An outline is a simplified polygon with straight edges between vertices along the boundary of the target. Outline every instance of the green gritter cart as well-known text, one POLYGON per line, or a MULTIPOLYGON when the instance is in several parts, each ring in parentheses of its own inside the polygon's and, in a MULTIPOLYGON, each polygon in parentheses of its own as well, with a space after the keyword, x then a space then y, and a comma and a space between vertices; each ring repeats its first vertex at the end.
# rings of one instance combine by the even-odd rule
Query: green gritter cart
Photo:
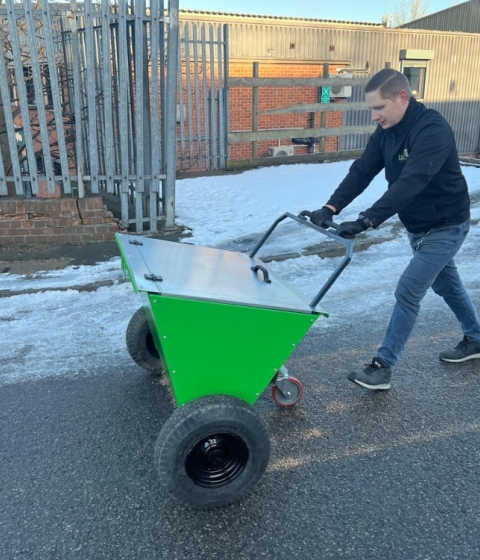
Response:
POLYGON ((235 252, 117 233, 123 269, 130 279, 134 290, 142 296, 143 304, 132 317, 127 328, 127 349, 135 362, 148 371, 168 377, 178 407, 164 424, 156 442, 154 456, 161 483, 174 498, 193 507, 208 508, 226 505, 237 500, 261 478, 268 464, 270 452, 270 438, 265 424, 252 407, 268 385, 272 383, 272 396, 278 406, 285 408, 293 407, 302 398, 303 388, 299 380, 291 376, 284 364, 320 315, 317 305, 350 261, 353 251, 352 242, 334 234, 335 224, 329 223, 329 229, 318 228, 309 221, 310 213, 306 211, 296 216, 288 212, 276 220, 249 255, 235 252), (294 287, 278 277, 255 255, 278 224, 288 217, 344 244, 346 248, 345 258, 311 302, 294 287))

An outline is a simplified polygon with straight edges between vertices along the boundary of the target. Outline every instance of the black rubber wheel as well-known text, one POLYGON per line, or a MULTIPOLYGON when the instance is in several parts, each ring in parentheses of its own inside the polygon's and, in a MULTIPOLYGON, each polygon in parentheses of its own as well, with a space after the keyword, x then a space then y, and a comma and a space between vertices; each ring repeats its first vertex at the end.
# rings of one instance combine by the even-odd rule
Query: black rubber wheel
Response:
POLYGON ((131 357, 139 366, 148 371, 161 375, 163 372, 163 367, 150 330, 148 324, 144 309, 141 307, 133 315, 128 325, 126 333, 126 343, 127 349, 131 357))
POLYGON ((267 466, 270 455, 270 438, 264 422, 255 412, 252 406, 237 398, 219 395, 202 398, 191 402, 174 411, 162 428, 156 442, 154 455, 156 466, 161 483, 171 496, 181 503, 197 508, 206 509, 224 506, 236 501, 261 478, 267 466))

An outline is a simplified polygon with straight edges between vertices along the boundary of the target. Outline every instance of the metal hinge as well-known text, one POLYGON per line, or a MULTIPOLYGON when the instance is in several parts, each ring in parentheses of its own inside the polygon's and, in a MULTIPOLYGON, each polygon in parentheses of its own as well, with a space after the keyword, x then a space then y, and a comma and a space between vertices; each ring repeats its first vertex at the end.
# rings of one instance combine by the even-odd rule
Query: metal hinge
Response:
POLYGON ((129 243, 135 245, 143 245, 143 242, 135 239, 136 240, 129 240, 129 243))
POLYGON ((155 281, 163 281, 163 278, 154 274, 145 274, 144 277, 145 279, 155 281))

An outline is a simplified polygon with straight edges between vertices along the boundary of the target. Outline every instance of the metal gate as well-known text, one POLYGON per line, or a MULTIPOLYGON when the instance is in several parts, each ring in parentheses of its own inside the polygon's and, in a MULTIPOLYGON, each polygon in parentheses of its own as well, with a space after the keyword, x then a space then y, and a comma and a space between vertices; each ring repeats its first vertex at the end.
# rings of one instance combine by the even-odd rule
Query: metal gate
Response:
POLYGON ((0 195, 35 195, 42 191, 81 197, 98 193, 119 200, 122 225, 139 233, 146 230, 153 233, 160 227, 173 228, 175 216, 176 133, 176 102, 179 34, 178 17, 178 0, 170 0, 166 17, 163 0, 104 0, 96 4, 89 0, 67 4, 68 9, 59 9, 57 4, 27 0, 21 4, 8 0, 5 8, 0 8, 0 29, 5 63, 0 65, 0 144, 2 151, 0 162, 0 195))
POLYGON ((228 25, 201 25, 185 23, 180 29, 178 76, 179 91, 176 118, 178 123, 177 136, 177 168, 182 171, 197 171, 225 169, 228 156, 229 107, 228 84, 229 57, 228 50, 228 25))
MULTIPOLYGON (((371 112, 367 107, 366 109, 347 111, 344 118, 346 127, 353 127, 358 126, 362 127, 372 125, 371 112)), ((357 134, 355 135, 347 135, 342 140, 342 150, 361 150, 365 149, 371 135, 369 134, 357 134)), ((365 103, 365 90, 364 86, 352 86, 352 96, 349 101, 351 103, 365 103)))

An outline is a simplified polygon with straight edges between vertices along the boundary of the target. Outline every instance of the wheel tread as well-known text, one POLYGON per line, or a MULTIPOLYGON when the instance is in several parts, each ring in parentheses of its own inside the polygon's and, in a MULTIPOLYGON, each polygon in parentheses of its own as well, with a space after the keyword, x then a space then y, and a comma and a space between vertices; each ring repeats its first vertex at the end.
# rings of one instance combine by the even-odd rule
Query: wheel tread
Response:
POLYGON ((163 369, 160 358, 152 355, 148 350, 144 341, 146 337, 146 332, 149 332, 144 308, 140 307, 131 318, 128 324, 126 332, 126 343, 127 349, 132 359, 141 367, 147 371, 159 374, 163 374, 163 369))
POLYGON ((154 452, 155 463, 160 479, 170 494, 180 502, 202 509, 224 506, 236 501, 261 477, 267 466, 270 452, 270 443, 268 431, 264 423, 251 406, 239 399, 224 395, 217 395, 199 399, 191 402, 176 410, 165 423, 158 437, 154 452), (252 479, 247 482, 239 494, 228 495, 223 491, 216 493, 225 495, 200 503, 191 497, 192 489, 185 495, 184 489, 178 488, 172 478, 172 468, 171 463, 178 446, 178 442, 182 442, 206 421, 219 422, 223 420, 228 423, 244 426, 245 430, 237 429, 248 434, 249 430, 254 429, 256 439, 260 441, 263 455, 260 459, 260 464, 255 467, 252 479))

